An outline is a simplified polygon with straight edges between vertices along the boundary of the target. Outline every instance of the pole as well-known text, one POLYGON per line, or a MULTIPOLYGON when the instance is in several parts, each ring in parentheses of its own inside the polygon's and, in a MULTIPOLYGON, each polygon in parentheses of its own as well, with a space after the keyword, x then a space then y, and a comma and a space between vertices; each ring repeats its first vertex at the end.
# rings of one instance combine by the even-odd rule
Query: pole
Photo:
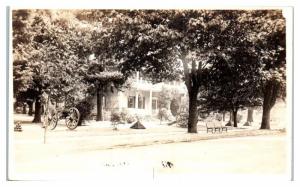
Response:
POLYGON ((44 123, 43 121, 44 125, 43 123, 44 129, 44 144, 46 144, 46 135, 48 124, 48 111, 49 113, 48 109, 49 105, 49 101, 50 97, 48 95, 46 106, 44 112, 44 123))

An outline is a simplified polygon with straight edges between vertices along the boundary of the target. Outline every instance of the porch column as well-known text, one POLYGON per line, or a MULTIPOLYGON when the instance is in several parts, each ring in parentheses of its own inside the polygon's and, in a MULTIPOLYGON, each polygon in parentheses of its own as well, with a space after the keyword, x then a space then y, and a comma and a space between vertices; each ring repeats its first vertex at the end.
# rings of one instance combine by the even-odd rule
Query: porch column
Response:
POLYGON ((138 84, 139 80, 139 71, 137 71, 136 74, 136 81, 138 84))
POLYGON ((138 91, 136 91, 136 92, 135 96, 136 94, 135 99, 135 109, 138 109, 138 91))
POLYGON ((152 88, 150 89, 149 98, 149 112, 151 116, 152 114, 152 88))

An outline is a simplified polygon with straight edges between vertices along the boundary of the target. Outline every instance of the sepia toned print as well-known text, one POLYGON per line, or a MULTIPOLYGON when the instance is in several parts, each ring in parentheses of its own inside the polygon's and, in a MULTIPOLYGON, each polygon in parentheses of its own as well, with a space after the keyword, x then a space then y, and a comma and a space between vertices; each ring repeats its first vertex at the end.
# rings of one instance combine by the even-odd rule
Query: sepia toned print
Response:
POLYGON ((78 9, 71 10, 39 9, 13 9, 12 13, 13 115, 13 127, 11 131, 9 176, 10 180, 41 180, 67 178, 76 175, 91 177, 99 175, 106 176, 142 174, 154 180, 164 176, 178 176, 190 174, 239 174, 287 176, 289 172, 288 134, 291 125, 287 117, 286 44, 286 20, 283 9, 228 10, 124 10, 78 9))

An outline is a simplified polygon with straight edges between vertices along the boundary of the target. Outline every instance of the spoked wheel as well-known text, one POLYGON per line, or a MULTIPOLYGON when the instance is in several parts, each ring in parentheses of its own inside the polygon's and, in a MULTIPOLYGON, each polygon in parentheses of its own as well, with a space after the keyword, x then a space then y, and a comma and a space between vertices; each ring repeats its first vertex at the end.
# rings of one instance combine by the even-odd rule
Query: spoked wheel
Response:
POLYGON ((48 125, 50 129, 50 130, 54 130, 56 127, 58 123, 58 115, 57 114, 53 114, 51 118, 51 120, 50 118, 48 122, 49 124, 48 125))
POLYGON ((66 119, 66 125, 70 130, 74 130, 78 125, 80 117, 80 114, 78 109, 73 107, 71 109, 70 107, 69 113, 66 119))
POLYGON ((54 130, 56 128, 58 120, 58 118, 57 114, 53 114, 48 113, 44 114, 42 126, 42 128, 45 128, 46 127, 50 129, 50 130, 54 130))

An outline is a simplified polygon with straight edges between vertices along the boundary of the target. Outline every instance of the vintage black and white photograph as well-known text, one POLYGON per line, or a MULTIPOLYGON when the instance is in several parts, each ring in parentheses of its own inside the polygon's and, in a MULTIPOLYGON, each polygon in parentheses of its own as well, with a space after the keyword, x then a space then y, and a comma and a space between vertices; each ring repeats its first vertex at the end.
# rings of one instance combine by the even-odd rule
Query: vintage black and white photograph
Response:
POLYGON ((28 9, 11 7, 11 71, 12 93, 10 105, 12 113, 9 129, 10 138, 9 147, 9 180, 74 180, 79 176, 83 178, 111 177, 117 180, 124 176, 133 178, 140 175, 155 181, 161 178, 194 175, 212 175, 272 176, 289 180, 291 176, 291 124, 288 74, 287 47, 287 15, 290 9, 285 8, 181 9, 28 9))

